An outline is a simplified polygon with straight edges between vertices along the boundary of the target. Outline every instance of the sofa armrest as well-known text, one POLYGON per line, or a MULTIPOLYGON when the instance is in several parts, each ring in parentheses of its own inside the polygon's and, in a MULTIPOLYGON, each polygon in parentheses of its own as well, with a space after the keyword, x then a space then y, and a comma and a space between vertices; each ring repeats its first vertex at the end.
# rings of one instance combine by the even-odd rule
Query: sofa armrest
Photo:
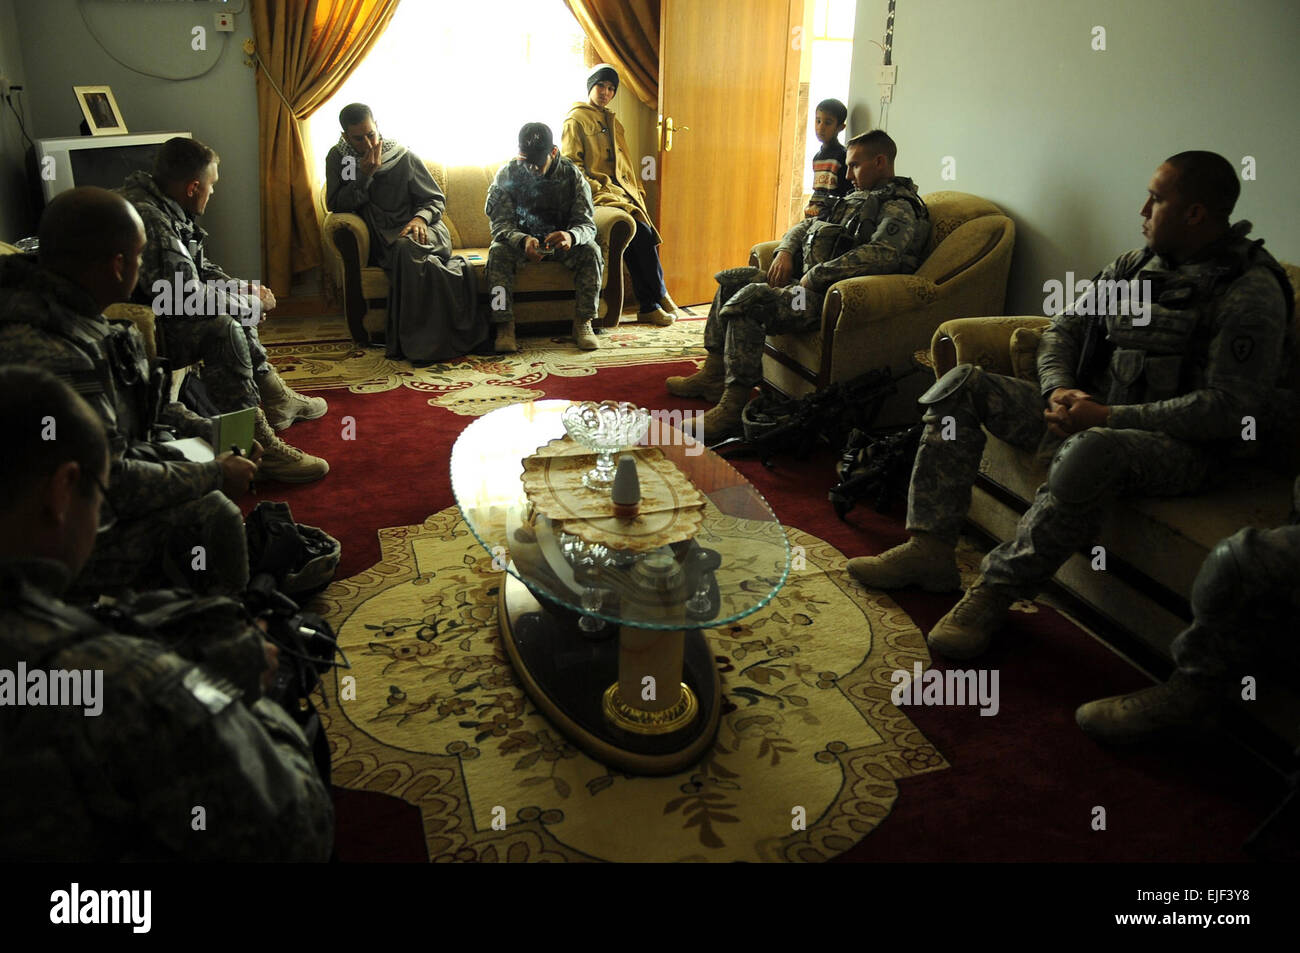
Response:
POLYGON ((366 223, 360 216, 353 213, 331 212, 325 216, 322 230, 323 243, 337 249, 334 233, 341 229, 346 229, 354 236, 359 256, 359 267, 365 267, 369 260, 370 237, 366 223))
POLYGON ((128 303, 114 303, 105 309, 104 316, 113 320, 130 320, 140 333, 151 365, 157 360, 156 317, 152 309, 144 305, 128 303))
POLYGON ((941 324, 935 331, 931 341, 931 354, 936 376, 941 376, 957 364, 971 363, 998 374, 1013 376, 1010 347, 1012 334, 1019 328, 1041 329, 1051 323, 1049 318, 1036 316, 1008 316, 1004 317, 976 317, 952 319, 941 324))
POLYGON ((593 218, 597 231, 597 241, 607 262, 615 256, 621 261, 622 252, 635 234, 636 222, 630 214, 621 209, 605 206, 595 206, 593 218))
POLYGON ((765 272, 769 269, 776 250, 780 243, 780 239, 756 244, 751 248, 749 264, 765 272))

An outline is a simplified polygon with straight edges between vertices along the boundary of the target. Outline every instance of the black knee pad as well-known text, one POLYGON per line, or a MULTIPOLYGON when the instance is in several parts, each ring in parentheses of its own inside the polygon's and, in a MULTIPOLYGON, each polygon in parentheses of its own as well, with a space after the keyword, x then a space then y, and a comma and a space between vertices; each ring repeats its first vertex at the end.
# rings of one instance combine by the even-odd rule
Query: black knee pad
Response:
POLYGON ((918 403, 928 406, 942 403, 959 394, 967 385, 971 378, 981 372, 974 364, 964 363, 955 366, 943 375, 928 389, 918 399, 918 403))
POLYGON ((1054 456, 1048 476, 1048 486, 1052 494, 1063 503, 1078 505, 1091 504, 1111 493, 1123 477, 1127 461, 1120 443, 1103 429, 1093 429, 1074 434, 1064 441, 1054 456))
POLYGON ((246 368, 250 371, 253 367, 246 328, 239 320, 228 316, 214 316, 208 320, 221 323, 223 327, 217 333, 219 337, 218 360, 221 365, 246 368))
POLYGON ((1222 621, 1225 615, 1248 611, 1249 598, 1243 567, 1249 556, 1245 551, 1247 528, 1231 536, 1222 540, 1214 546, 1200 567, 1190 594, 1190 602, 1196 619, 1213 623, 1222 621))

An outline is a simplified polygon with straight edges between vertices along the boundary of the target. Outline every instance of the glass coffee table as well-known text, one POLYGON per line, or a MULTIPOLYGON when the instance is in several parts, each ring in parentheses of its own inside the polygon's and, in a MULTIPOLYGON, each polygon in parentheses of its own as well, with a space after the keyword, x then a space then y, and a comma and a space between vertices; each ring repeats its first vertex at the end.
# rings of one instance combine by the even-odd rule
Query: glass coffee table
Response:
POLYGON ((529 505, 521 481, 524 459, 566 432, 561 418, 570 401, 545 400, 502 407, 472 422, 456 440, 451 457, 451 486, 465 522, 502 572, 497 608, 503 645, 526 692, 553 725, 596 760, 633 774, 671 774, 693 765, 710 746, 717 731, 722 699, 717 666, 702 630, 729 624, 764 607, 786 581, 791 559, 785 532, 763 497, 730 464, 668 424, 651 423, 651 441, 706 497, 702 522, 693 538, 637 554, 583 541, 529 505))

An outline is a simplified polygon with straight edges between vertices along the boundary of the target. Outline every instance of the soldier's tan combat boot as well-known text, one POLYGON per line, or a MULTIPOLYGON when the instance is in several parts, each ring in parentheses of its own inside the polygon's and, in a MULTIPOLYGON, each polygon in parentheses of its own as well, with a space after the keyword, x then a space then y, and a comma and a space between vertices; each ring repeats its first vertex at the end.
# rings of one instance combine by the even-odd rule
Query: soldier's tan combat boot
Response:
POLYGON ((263 409, 272 427, 277 431, 285 430, 298 420, 316 420, 327 412, 328 404, 323 398, 301 395, 288 386, 273 368, 269 372, 255 376, 263 409))
POLYGON ((1008 611, 1014 600, 1010 597, 994 590, 984 584, 981 576, 949 613, 939 620, 926 638, 929 647, 949 659, 959 660, 977 657, 985 652, 995 632, 1003 626, 1008 611))
POLYGON ((495 338, 494 349, 496 353, 515 353, 518 349, 515 334, 515 323, 513 319, 497 325, 495 338))
POLYGON ((328 464, 324 459, 310 455, 288 444, 278 436, 271 427, 261 407, 257 411, 253 437, 263 446, 263 455, 257 471, 257 479, 291 483, 306 483, 316 481, 328 473, 328 464))
POLYGON ((869 588, 887 590, 916 586, 930 592, 948 592, 960 589, 960 577, 955 558, 955 547, 927 534, 917 534, 904 543, 876 556, 852 558, 848 561, 847 568, 854 578, 869 588))
POLYGON ((742 413, 752 394, 752 386, 731 384, 725 386, 718 404, 702 416, 694 428, 694 435, 697 440, 708 445, 716 444, 730 437, 739 436, 743 430, 742 413))
POLYGON ((704 365, 695 374, 688 376, 671 376, 666 381, 666 387, 669 393, 680 397, 703 398, 715 404, 721 400, 725 386, 725 365, 723 355, 708 351, 704 365))
POLYGON ((1086 703, 1075 711, 1076 722, 1082 731, 1092 739, 1103 743, 1120 744, 1136 743, 1179 727, 1202 725, 1217 707, 1214 693, 1195 684, 1179 671, 1175 671, 1167 682, 1124 695, 1114 696, 1086 703))
POLYGON ((593 330, 591 321, 574 319, 572 332, 577 347, 584 350, 592 350, 600 348, 599 342, 593 330))

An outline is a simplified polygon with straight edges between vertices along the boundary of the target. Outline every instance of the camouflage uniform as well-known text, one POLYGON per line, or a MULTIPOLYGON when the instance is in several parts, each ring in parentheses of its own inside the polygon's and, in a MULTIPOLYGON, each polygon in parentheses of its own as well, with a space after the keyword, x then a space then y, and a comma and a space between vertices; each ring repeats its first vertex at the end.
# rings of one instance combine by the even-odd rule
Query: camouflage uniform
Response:
POLYGON ((0 857, 8 861, 322 861, 329 858, 333 837, 333 809, 301 731, 278 705, 260 696, 259 679, 265 664, 260 633, 243 619, 230 626, 227 614, 211 633, 165 642, 121 634, 61 601, 68 574, 61 562, 35 559, 0 563, 0 668, 15 672, 20 661, 31 670, 102 670, 101 714, 90 716, 83 709, 51 706, 0 707, 0 763, 7 783, 0 787, 0 809, 7 820, 0 835, 0 857))
MULTIPOLYGON (((95 549, 77 581, 77 596, 87 597, 139 587, 153 588, 167 580, 203 591, 241 592, 248 581, 247 547, 240 509, 221 492, 224 477, 219 462, 195 463, 152 439, 151 426, 161 394, 161 379, 153 379, 138 331, 128 322, 105 321, 90 294, 73 282, 38 267, 30 257, 12 255, 0 257, 0 362, 44 367, 71 384, 97 411, 109 435, 111 459, 108 502, 118 521, 97 538, 95 549), (198 544, 206 548, 206 571, 193 573, 191 549, 198 544)), ((180 435, 213 439, 212 422, 171 403, 161 416, 180 435)))
POLYGON ((792 285, 779 289, 767 285, 765 272, 750 267, 729 269, 714 275, 719 285, 705 328, 704 343, 707 351, 724 353, 727 385, 754 386, 762 381, 762 348, 766 335, 796 333, 816 328, 821 323, 823 298, 833 284, 852 277, 914 272, 921 262, 931 232, 928 212, 909 178, 893 177, 867 193, 858 189, 837 200, 828 200, 819 218, 803 220, 789 230, 775 253, 788 252, 793 258, 792 285), (797 282, 806 275, 812 287, 804 288, 797 282))
POLYGON ((238 282, 205 256, 203 246, 208 233, 174 200, 166 195, 147 171, 130 174, 120 192, 135 206, 143 221, 147 236, 136 299, 152 307, 157 317, 160 351, 177 368, 204 361, 203 381, 215 405, 225 414, 259 404, 259 391, 253 374, 264 375, 271 370, 256 328, 262 311, 257 294, 241 294, 214 283, 238 282), (208 284, 213 293, 206 303, 210 305, 202 315, 177 314, 172 289, 179 281, 182 289, 192 281, 208 284), (161 280, 169 290, 155 294, 154 286, 161 280))
POLYGON ((1212 688, 1244 674, 1249 666, 1260 682, 1271 676, 1293 681, 1296 662, 1300 662, 1300 647, 1294 636, 1300 628, 1300 477, 1293 489, 1294 504, 1291 525, 1269 529, 1245 528, 1219 543, 1203 563, 1191 593, 1194 622, 1173 641, 1170 649, 1179 669, 1194 681, 1212 688), (1291 665, 1276 666, 1265 661, 1262 655, 1275 649, 1290 656, 1291 665))
POLYGON ((1285 354, 1289 353, 1291 292, 1281 268, 1260 246, 1245 239, 1250 223, 1240 223, 1220 245, 1176 268, 1142 249, 1124 254, 1105 268, 1098 280, 1148 279, 1152 282, 1150 324, 1135 327, 1130 315, 1108 315, 1101 319, 1105 339, 1101 341, 1093 319, 1070 311, 1054 318, 1038 349, 1038 383, 1019 381, 962 364, 934 386, 924 418, 926 426, 915 461, 909 495, 907 529, 955 542, 967 510, 985 439, 983 429, 1026 451, 1055 447, 1043 419, 1047 398, 1057 387, 1080 388, 1111 408, 1107 425, 1075 434, 1059 444, 1046 481, 1019 523, 1016 537, 991 550, 981 565, 985 584, 1013 598, 1032 598, 1066 559, 1096 537, 1108 506, 1119 495, 1175 496, 1203 491, 1219 478, 1225 457, 1243 454, 1243 416, 1254 416, 1262 435, 1273 429, 1285 354), (953 440, 942 439, 946 417, 953 418, 953 440))
POLYGON ((522 248, 528 236, 541 240, 554 231, 566 231, 572 234, 572 246, 566 251, 555 251, 545 260, 558 261, 574 272, 575 294, 575 317, 582 322, 597 319, 603 260, 598 243, 590 188, 580 169, 569 160, 558 154, 545 176, 537 176, 519 159, 512 160, 501 168, 487 194, 485 211, 490 220, 492 238, 486 272, 492 323, 513 321, 513 291, 517 270, 528 261, 522 248), (499 287, 505 289, 505 308, 496 308, 499 287))

